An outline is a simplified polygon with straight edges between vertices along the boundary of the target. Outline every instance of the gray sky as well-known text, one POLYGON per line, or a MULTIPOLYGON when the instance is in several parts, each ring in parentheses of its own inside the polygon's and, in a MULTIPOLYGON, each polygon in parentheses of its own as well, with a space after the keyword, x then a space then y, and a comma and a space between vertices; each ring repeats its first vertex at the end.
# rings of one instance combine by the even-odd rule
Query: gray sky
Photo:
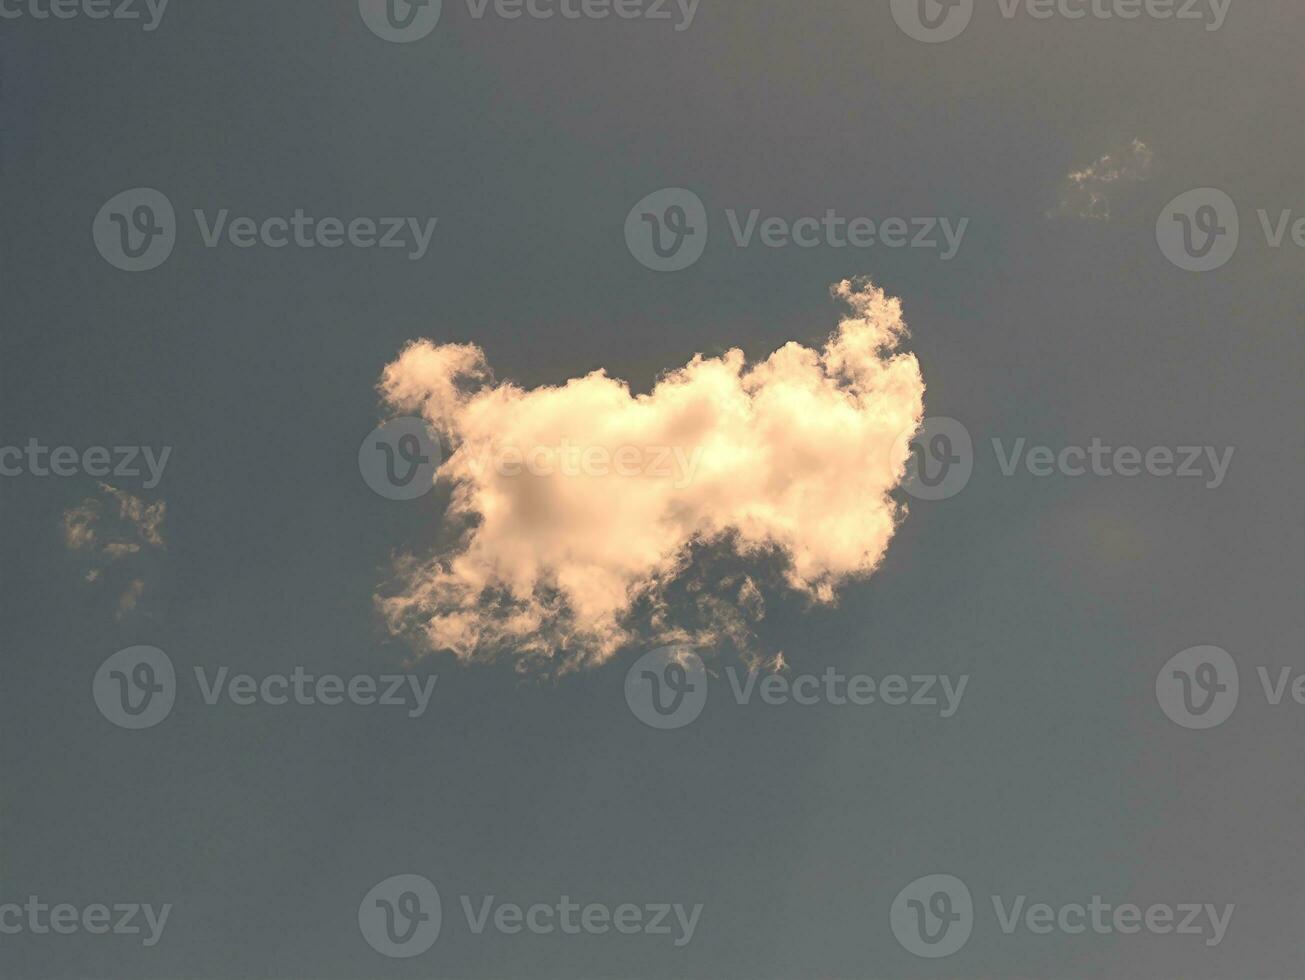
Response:
POLYGON ((163 936, 0 933, 0 974, 47 978, 1301 976, 1300 704, 1267 704, 1257 672, 1302 664, 1300 485, 1305 248, 1268 246, 1256 210, 1305 216, 1305 131, 1297 123, 1305 10, 1286 0, 1234 0, 1225 22, 1012 16, 984 0, 961 36, 933 45, 907 37, 885 3, 704 0, 685 31, 673 20, 475 18, 463 0, 449 0, 429 37, 398 45, 369 32, 354 1, 172 2, 158 22, 20 17, 0 22, 4 242, 0 362, 0 446, 172 446, 162 479, 105 479, 144 503, 165 502, 164 545, 111 561, 66 546, 64 515, 101 492, 94 477, 0 476, 0 902, 172 904, 163 936), (600 668, 542 681, 437 653, 407 668, 439 680, 421 717, 383 706, 204 703, 193 669, 255 675, 401 673, 415 649, 386 633, 371 600, 395 550, 436 548, 448 491, 401 503, 373 494, 358 473, 358 445, 382 417, 375 382, 410 339, 479 344, 500 377, 532 389, 603 369, 646 393, 662 371, 735 346, 758 359, 790 340, 818 348, 843 314, 829 284, 862 275, 902 301, 931 416, 958 419, 974 440, 973 476, 948 500, 914 500, 874 576, 843 585, 834 608, 775 590, 757 635, 798 674, 969 675, 955 715, 904 706, 735 704, 721 657, 701 718, 671 732, 644 726, 622 696, 637 643, 600 668), (192 210, 236 216, 439 217, 428 251, 206 247, 192 210), (916 248, 735 248, 724 214, 969 218, 955 258, 916 248), (691 942, 666 935, 474 934, 459 900, 703 905, 691 942), (991 896, 1005 902, 1236 905, 1225 936, 1002 931, 991 896), (1234 447, 1225 479, 1003 474, 997 452, 1027 446, 1234 447), (622 234, 627 212, 644 196, 667 186, 694 190, 712 222, 705 254, 689 269, 659 275, 636 262, 622 234), (1156 704, 1155 677, 1172 655, 1201 644, 1225 648, 1239 665, 1241 700, 1223 725, 1200 732, 1173 723, 1156 704), (171 257, 150 272, 121 272, 97 253, 90 227, 107 200, 137 186, 159 189, 175 207, 179 231, 171 257), (1178 194, 1206 186, 1227 192, 1240 212, 1241 242, 1231 262, 1205 274, 1178 270, 1157 245, 1156 220, 1178 194), (165 650, 178 674, 176 705, 161 724, 138 732, 109 723, 90 692, 105 658, 139 644, 165 650), (945 960, 913 956, 890 929, 890 906, 908 882, 935 873, 962 879, 975 899, 971 938, 945 960), (429 951, 387 959, 361 934, 358 906, 376 883, 403 873, 427 877, 442 896, 443 930, 429 951), (1071 174, 1136 141, 1154 154, 1144 178, 1108 181, 1109 219, 1056 215, 1071 174), (126 613, 120 595, 139 577, 145 592, 126 613))

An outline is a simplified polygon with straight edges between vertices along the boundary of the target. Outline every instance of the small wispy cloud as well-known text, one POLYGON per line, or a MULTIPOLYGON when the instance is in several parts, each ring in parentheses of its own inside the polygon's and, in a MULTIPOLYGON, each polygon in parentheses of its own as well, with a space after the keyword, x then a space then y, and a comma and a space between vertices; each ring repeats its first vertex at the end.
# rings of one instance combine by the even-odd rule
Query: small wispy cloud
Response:
POLYGON ((1048 213, 1048 217, 1076 218, 1090 220, 1108 220, 1112 215, 1112 196, 1120 188, 1138 184, 1151 177, 1154 164, 1154 152, 1143 141, 1135 139, 1126 145, 1101 157, 1082 169, 1072 171, 1064 178, 1058 207, 1048 213))
POLYGON ((118 618, 121 619, 134 612, 145 590, 145 581, 138 578, 132 580, 119 598, 118 607, 118 618))
POLYGON ((646 642, 726 643, 744 652, 765 609, 761 586, 790 590, 817 604, 833 603, 843 582, 876 570, 905 510, 890 494, 905 475, 909 437, 923 416, 924 385, 916 358, 896 349, 907 333, 900 302, 866 281, 843 281, 832 292, 851 309, 820 349, 790 342, 756 364, 735 348, 718 357, 699 356, 662 376, 650 393, 637 395, 602 369, 555 386, 528 389, 494 380, 483 350, 473 345, 414 342, 386 367, 378 387, 385 405, 397 414, 421 414, 451 447, 436 476, 453 489, 447 519, 458 534, 456 544, 427 559, 404 554, 377 602, 390 631, 411 638, 421 651, 450 650, 463 660, 511 659, 523 670, 554 673, 602 663, 624 646, 646 642), (664 455, 665 468, 649 464, 664 455))
POLYGON ((107 484, 100 483, 97 496, 89 497, 63 513, 62 524, 65 547, 82 555, 87 564, 82 579, 91 585, 120 579, 120 575, 109 576, 109 569, 130 568, 130 577, 122 588, 117 605, 117 615, 120 620, 136 610, 146 590, 146 581, 141 568, 142 556, 149 552, 164 550, 166 546, 163 534, 166 505, 162 500, 150 503, 107 484))

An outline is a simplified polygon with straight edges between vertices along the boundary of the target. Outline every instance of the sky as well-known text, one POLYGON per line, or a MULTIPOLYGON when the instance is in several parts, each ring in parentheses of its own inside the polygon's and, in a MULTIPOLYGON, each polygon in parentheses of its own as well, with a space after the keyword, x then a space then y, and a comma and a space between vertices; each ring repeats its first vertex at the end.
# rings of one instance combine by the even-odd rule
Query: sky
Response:
POLYGON ((0 975, 39 978, 1303 977, 1298 741, 1305 729, 1300 507, 1305 218, 1297 105, 1305 11, 1289 0, 1149 6, 1136 18, 1128 1, 957 4, 770 0, 594 6, 298 0, 103 6, 0 2, 0 283, 0 975))

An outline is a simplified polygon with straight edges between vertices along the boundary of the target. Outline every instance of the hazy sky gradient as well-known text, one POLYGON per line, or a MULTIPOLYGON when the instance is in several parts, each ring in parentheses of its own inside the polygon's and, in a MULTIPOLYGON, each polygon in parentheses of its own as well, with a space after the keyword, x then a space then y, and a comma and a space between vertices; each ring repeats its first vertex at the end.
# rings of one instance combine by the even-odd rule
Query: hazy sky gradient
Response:
POLYGON ((1288 0, 1236 2, 1220 32, 1174 23, 1007 19, 982 8, 963 37, 932 47, 905 38, 882 3, 704 0, 689 31, 641 21, 476 21, 454 0, 428 39, 388 45, 366 31, 352 2, 173 2, 156 32, 110 20, 0 22, 5 71, 0 444, 175 446, 164 480, 143 498, 166 501, 166 559, 135 615, 117 620, 118 593, 88 589, 63 541, 62 515, 95 491, 93 479, 0 478, 0 900, 174 902, 164 941, 150 950, 118 937, 0 936, 0 972, 13 977, 582 977, 1301 976, 1302 857, 1298 842, 1305 708, 1248 703, 1217 731, 1185 732, 1156 709, 1154 672, 1179 649, 1216 643, 1246 664, 1301 665, 1303 250, 1265 248, 1254 210, 1305 209, 1305 129, 1297 125, 1305 10, 1288 0), (510 666, 463 668, 446 654, 422 662, 440 681, 424 717, 360 708, 206 707, 188 682, 164 725, 139 733, 108 726, 88 693, 100 662, 133 643, 162 647, 188 681, 193 665, 249 672, 392 672, 412 651, 386 635, 371 602, 394 548, 434 546, 447 493, 404 504, 378 498, 358 477, 357 445, 379 420, 376 379, 410 339, 479 344, 500 377, 533 387, 604 369, 646 392, 662 370, 737 346, 756 359, 789 340, 819 346, 841 315, 828 284, 861 274, 902 300, 931 415, 961 419, 978 447, 974 478, 950 501, 914 501, 877 574, 817 613, 791 595, 770 603, 764 636, 798 672, 969 673, 971 685, 955 718, 849 707, 736 706, 720 693, 692 727, 663 733, 639 725, 621 695, 630 649, 603 668, 548 684, 520 683, 510 666), (652 937, 470 936, 456 904, 462 893, 515 901, 704 902, 703 921, 686 949, 652 937), (1237 902, 1232 928, 1216 949, 1172 936, 1004 936, 994 925, 988 894, 1042 901, 1237 902), (203 248, 190 209, 245 214, 439 216, 430 254, 417 263, 381 251, 203 248), (1228 479, 1215 491, 1186 480, 1002 477, 989 440, 1237 447, 1228 479), (971 225, 955 260, 909 249, 734 249, 723 209, 779 215, 964 215, 971 225), (952 959, 917 960, 893 940, 887 910, 902 885, 932 871, 961 876, 983 906, 971 941, 952 959), (713 216, 711 244, 691 270, 659 276, 635 263, 622 240, 626 212, 645 194, 668 185, 695 189, 713 216), (166 191, 184 228, 171 260, 150 274, 126 275, 99 258, 88 229, 106 199, 137 185, 166 191), (1221 187, 1240 204, 1244 240, 1233 263, 1206 276, 1179 272, 1155 246, 1155 218, 1177 193, 1221 187), (445 931, 430 953, 386 961, 358 936, 357 902, 379 880, 402 872, 427 875, 444 895, 445 931), (1136 138, 1155 151, 1151 179, 1119 191, 1109 221, 1049 220, 1067 175, 1136 138))

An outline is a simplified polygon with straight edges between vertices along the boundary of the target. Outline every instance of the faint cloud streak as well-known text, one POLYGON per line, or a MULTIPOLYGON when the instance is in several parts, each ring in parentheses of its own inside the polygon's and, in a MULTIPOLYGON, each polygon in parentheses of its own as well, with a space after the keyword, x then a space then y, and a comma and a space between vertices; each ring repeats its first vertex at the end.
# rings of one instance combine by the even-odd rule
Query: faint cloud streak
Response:
POLYGON ((1140 140, 1135 139, 1124 147, 1102 156, 1084 168, 1070 172, 1062 183, 1060 204, 1047 216, 1103 221, 1112 217, 1112 196, 1117 189, 1141 183, 1151 176, 1154 163, 1153 150, 1140 140))

